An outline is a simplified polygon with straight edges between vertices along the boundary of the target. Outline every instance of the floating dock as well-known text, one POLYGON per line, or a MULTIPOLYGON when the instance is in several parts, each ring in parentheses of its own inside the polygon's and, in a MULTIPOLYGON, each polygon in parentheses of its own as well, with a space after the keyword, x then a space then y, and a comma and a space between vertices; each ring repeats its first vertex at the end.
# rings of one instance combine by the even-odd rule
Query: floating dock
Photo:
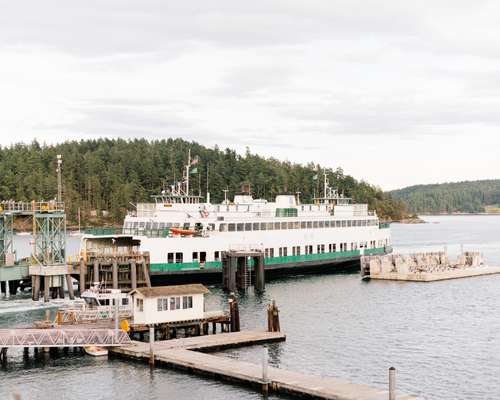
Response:
MULTIPOLYGON (((121 357, 149 361, 153 360, 155 364, 188 371, 197 374, 223 380, 247 385, 267 391, 289 394, 301 397, 321 399, 354 400, 388 400, 390 391, 357 384, 334 378, 313 376, 302 373, 288 371, 241 361, 226 357, 208 354, 204 352, 223 350, 229 348, 284 341, 287 337, 281 332, 246 331, 154 342, 150 349, 150 344, 141 342, 134 342, 130 345, 110 348, 110 353, 121 357)), ((416 398, 397 392, 397 400, 411 400, 416 398)))
POLYGON ((363 279, 388 280, 418 282, 429 282, 488 275, 500 274, 500 267, 485 265, 481 254, 477 252, 467 252, 460 255, 456 261, 451 262, 445 252, 436 252, 434 253, 422 253, 407 255, 395 255, 373 256, 363 257, 361 261, 361 271, 363 279))

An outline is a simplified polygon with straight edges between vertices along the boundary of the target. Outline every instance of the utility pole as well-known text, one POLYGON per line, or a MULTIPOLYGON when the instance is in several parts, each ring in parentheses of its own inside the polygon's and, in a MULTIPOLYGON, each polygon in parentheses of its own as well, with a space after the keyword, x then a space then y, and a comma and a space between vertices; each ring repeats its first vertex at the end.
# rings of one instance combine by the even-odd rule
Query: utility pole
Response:
POLYGON ((58 187, 57 196, 57 201, 58 203, 62 202, 62 155, 58 153, 57 158, 57 170, 56 168, 57 176, 58 187))

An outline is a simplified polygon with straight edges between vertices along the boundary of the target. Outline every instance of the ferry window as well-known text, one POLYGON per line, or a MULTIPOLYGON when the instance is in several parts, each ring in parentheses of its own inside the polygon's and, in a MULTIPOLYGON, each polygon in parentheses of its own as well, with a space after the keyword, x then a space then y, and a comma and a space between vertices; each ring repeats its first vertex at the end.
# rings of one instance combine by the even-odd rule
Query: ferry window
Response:
POLYGON ((143 299, 139 299, 139 297, 136 302, 136 306, 138 310, 142 312, 143 310, 143 299))
POLYGON ((198 252, 194 252, 193 251, 192 256, 193 261, 198 260, 198 252))
POLYGON ((219 251, 215 251, 214 254, 214 259, 215 261, 219 261, 220 259, 220 253, 219 251))
POLYGON ((260 227, 260 224, 258 223, 253 223, 253 229, 254 231, 258 231, 260 227))
POLYGON ((133 225, 134 228, 138 228, 138 222, 134 222, 133 225))
POLYGON ((159 229, 162 230, 165 228, 165 223, 160 223, 159 225, 159 229))
POLYGON ((347 225, 347 221, 343 220, 342 223, 342 227, 346 227, 347 225))
POLYGON ((352 222, 353 221, 349 220, 347 222, 347 227, 351 227, 352 226, 352 222))
POLYGON ((235 224, 233 223, 229 223, 228 226, 228 231, 230 232, 234 232, 235 230, 235 224))
POLYGON ((312 221, 307 221, 307 228, 312 228, 312 221))
POLYGON ((313 224, 313 228, 318 228, 318 221, 314 221, 313 224))
POLYGON ((167 258, 167 262, 169 263, 173 263, 174 261, 174 253, 168 253, 167 258))
POLYGON ((280 228, 280 222, 275 222, 274 224, 274 228, 275 230, 279 230, 280 228))
POLYGON ((289 229, 294 229, 294 222, 288 222, 287 227, 289 229))
POLYGON ((145 224, 145 222, 140 222, 139 225, 140 228, 144 228, 145 224))
POLYGON ((332 244, 332 252, 336 252, 336 244, 332 244))
POLYGON ((209 230, 214 231, 215 231, 215 224, 213 223, 211 223, 208 225, 209 229, 209 230))
POLYGON ((206 252, 200 252, 200 261, 201 263, 205 263, 206 261, 206 252))
POLYGON ((183 228, 184 229, 189 229, 190 227, 190 223, 184 223, 183 228))
POLYGON ((319 228, 323 228, 324 226, 324 221, 319 221, 319 228))
POLYGON ((280 247, 279 250, 279 257, 282 257, 283 255, 283 248, 280 247))
POLYGON ((274 226, 274 224, 272 222, 268 222, 267 225, 267 229, 269 230, 273 230, 274 226))
POLYGON ((287 256, 287 247, 284 247, 283 250, 283 256, 287 256))
POLYGON ((180 225, 180 223, 173 223, 173 225, 171 226, 175 227, 179 227, 180 225))
POLYGON ((325 221, 324 224, 325 228, 329 228, 330 226, 330 221, 325 221))
POLYGON ((219 227, 220 232, 226 232, 227 230, 227 224, 220 224, 219 227))
POLYGON ((267 247, 265 250, 265 258, 268 258, 269 256, 269 250, 267 247))
POLYGON ((244 229, 244 224, 242 223, 238 223, 236 224, 237 230, 238 231, 243 231, 244 229))
POLYGON ((193 308, 193 297, 191 296, 183 296, 183 309, 188 309, 193 308))
POLYGON ((330 254, 332 251, 332 244, 329 244, 328 250, 330 254))
POLYGON ((287 222, 281 222, 281 229, 287 229, 287 222))
POLYGON ((299 221, 295 221, 293 224, 294 229, 300 229, 300 223, 299 221))
POLYGON ((269 257, 274 257, 274 248, 270 248, 269 251, 269 257))
POLYGON ((245 231, 251 231, 252 229, 252 223, 245 223, 245 231))
POLYGON ((305 229, 307 224, 305 221, 301 221, 300 224, 301 229, 305 229))
POLYGON ((366 226, 366 220, 363 220, 363 226, 366 226))
POLYGON ((266 230, 267 228, 267 224, 268 223, 264 222, 260 224, 260 229, 262 230, 266 230))
POLYGON ((176 254, 175 252, 176 263, 182 263, 183 261, 183 253, 181 252, 177 252, 176 254))
POLYGON ((168 222, 170 223, 166 223, 165 226, 165 227, 169 228, 172 227, 172 223, 168 222))
POLYGON ((156 222, 155 221, 152 225, 152 229, 158 229, 158 223, 156 222))

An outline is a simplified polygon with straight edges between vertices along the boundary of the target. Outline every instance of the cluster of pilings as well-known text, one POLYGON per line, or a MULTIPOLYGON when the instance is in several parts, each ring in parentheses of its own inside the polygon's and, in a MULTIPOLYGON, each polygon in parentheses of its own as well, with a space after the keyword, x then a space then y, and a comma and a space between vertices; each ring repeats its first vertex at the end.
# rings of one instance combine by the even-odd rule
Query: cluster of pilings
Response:
POLYGON ((52 270, 68 269, 68 266, 44 266, 41 271, 41 273, 31 273, 32 289, 32 299, 37 302, 40 298, 40 294, 43 293, 43 298, 46 303, 51 299, 59 298, 64 299, 65 295, 64 286, 64 279, 68 290, 69 297, 72 301, 75 298, 71 274, 69 273, 59 274, 56 270, 54 274, 52 270))
POLYGON ((253 250, 249 251, 228 251, 222 252, 222 264, 223 286, 226 291, 233 292, 237 290, 244 290, 253 285, 257 291, 263 291, 265 288, 264 255, 262 251, 258 250, 253 250))
POLYGON ((87 260, 81 258, 79 262, 73 265, 73 269, 79 282, 79 289, 80 293, 87 289, 96 283, 100 283, 102 287, 106 287, 115 289, 130 290, 145 286, 151 287, 149 267, 149 254, 145 252, 143 253, 123 254, 112 256, 97 256, 87 260))

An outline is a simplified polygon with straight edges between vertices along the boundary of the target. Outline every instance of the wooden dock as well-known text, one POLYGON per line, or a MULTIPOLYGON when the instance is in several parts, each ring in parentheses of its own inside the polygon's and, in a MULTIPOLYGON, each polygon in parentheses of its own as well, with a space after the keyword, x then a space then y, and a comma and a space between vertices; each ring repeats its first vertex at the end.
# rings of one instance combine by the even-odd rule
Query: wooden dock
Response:
MULTIPOLYGON (((266 343, 284 341, 287 337, 281 332, 245 331, 156 342, 152 345, 155 364, 188 371, 197 374, 227 381, 240 383, 261 389, 265 386, 270 391, 290 394, 296 396, 321 399, 352 400, 385 400, 389 398, 388 390, 378 389, 334 378, 313 376, 302 373, 293 372, 271 367, 267 368, 265 375, 263 365, 258 365, 225 357, 207 354, 205 352, 266 343)), ((132 345, 111 348, 110 353, 118 355, 122 357, 150 361, 150 344, 134 341, 132 345)), ((410 400, 415 398, 397 392, 397 400, 410 400)))

